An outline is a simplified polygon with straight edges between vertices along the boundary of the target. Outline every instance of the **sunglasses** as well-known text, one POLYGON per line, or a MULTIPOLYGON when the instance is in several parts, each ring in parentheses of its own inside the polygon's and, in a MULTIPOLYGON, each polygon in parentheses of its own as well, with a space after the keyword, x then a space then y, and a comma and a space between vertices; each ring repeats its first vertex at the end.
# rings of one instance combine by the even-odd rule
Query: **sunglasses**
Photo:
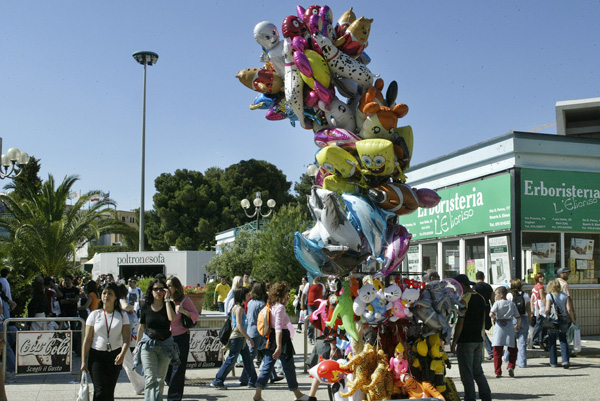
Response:
POLYGON ((163 287, 155 288, 157 287, 153 288, 153 291, 156 292, 165 291, 165 288, 163 287))

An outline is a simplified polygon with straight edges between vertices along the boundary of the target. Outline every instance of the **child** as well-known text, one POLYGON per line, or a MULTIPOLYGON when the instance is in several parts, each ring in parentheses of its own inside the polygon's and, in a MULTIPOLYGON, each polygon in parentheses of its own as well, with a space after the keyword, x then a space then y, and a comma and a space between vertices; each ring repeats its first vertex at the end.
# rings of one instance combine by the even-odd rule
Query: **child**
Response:
POLYGON ((513 302, 506 300, 508 290, 502 286, 495 289, 495 297, 496 301, 491 309, 490 316, 495 323, 492 341, 495 373, 497 378, 501 377, 502 372, 501 368, 502 364, 502 358, 504 350, 504 346, 508 347, 509 356, 507 368, 510 377, 514 377, 514 370, 517 357, 516 338, 516 333, 520 330, 521 318, 516 306, 513 302), (516 318, 517 322, 516 326, 512 325, 513 318, 516 318))

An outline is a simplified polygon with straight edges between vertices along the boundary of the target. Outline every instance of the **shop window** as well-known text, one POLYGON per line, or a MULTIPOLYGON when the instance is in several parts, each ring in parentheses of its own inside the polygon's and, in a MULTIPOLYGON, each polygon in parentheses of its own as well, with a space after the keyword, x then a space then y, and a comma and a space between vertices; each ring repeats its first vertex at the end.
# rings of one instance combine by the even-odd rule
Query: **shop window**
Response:
POLYGON ((430 244, 422 244, 422 263, 421 265, 422 269, 422 273, 426 272, 427 269, 432 268, 438 270, 437 251, 437 243, 430 244))
POLYGON ((561 260, 561 238, 560 233, 554 232, 549 232, 545 233, 539 232, 522 232, 522 249, 525 253, 525 275, 524 279, 529 283, 533 283, 533 277, 539 272, 544 273, 546 278, 546 282, 556 277, 555 271, 564 265, 561 260))
POLYGON ((473 281, 475 281, 475 275, 477 271, 482 271, 485 275, 487 282, 489 277, 489 272, 485 265, 485 239, 483 237, 479 238, 465 239, 465 263, 467 276, 473 281))
POLYGON ((442 242, 442 253, 444 260, 442 261, 443 265, 443 278, 452 278, 459 274, 460 268, 460 250, 458 241, 453 241, 449 242, 442 242))
POLYGON ((600 251, 598 248, 600 245, 600 235, 596 234, 565 233, 565 256, 567 260, 566 266, 572 270, 569 279, 569 283, 597 284, 600 276, 600 251))
POLYGON ((488 263, 488 282, 491 284, 509 284, 513 276, 512 262, 512 258, 510 249, 511 243, 511 237, 509 234, 488 237, 488 250, 489 254, 488 263))

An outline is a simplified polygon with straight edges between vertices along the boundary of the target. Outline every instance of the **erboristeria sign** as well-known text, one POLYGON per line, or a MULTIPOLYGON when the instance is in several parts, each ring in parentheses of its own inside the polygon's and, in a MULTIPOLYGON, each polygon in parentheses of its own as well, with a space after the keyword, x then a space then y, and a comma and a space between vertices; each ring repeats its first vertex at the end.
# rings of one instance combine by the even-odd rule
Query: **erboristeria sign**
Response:
POLYGON ((587 232, 600 232, 600 174, 596 173, 570 172, 543 170, 521 169, 521 178, 522 230, 531 230, 587 232))
POLYGON ((445 237, 478 232, 483 232, 510 229, 511 225, 510 186, 510 175, 505 174, 500 176, 465 184, 455 187, 437 191, 442 199, 436 207, 428 209, 420 208, 416 212, 406 216, 399 216, 399 223, 404 225, 413 235, 413 240, 440 237, 445 237))

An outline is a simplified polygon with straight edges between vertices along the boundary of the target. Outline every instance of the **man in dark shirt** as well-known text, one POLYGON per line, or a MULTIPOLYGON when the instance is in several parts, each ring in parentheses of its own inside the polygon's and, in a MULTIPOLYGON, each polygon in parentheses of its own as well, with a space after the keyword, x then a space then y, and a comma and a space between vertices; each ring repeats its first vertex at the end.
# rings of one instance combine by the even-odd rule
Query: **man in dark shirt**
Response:
POLYGON ((459 370, 464 389, 464 401, 476 401, 475 385, 475 381, 479 390, 479 396, 482 401, 491 401, 491 391, 482 369, 482 356, 483 340, 482 333, 485 322, 485 299, 470 287, 476 283, 470 281, 467 276, 462 273, 453 278, 460 283, 463 290, 463 300, 466 306, 464 310, 464 316, 460 317, 457 323, 451 346, 451 351, 457 355, 459 370))
MULTIPOLYGON (((80 288, 73 286, 73 277, 70 275, 65 275, 64 280, 64 285, 60 289, 62 296, 59 301, 61 309, 61 316, 66 317, 78 317, 78 302, 80 295, 80 288)), ((80 357, 81 349, 81 333, 78 331, 74 331, 73 336, 73 348, 76 354, 80 357)), ((70 328, 73 330, 80 330, 80 324, 76 321, 70 321, 70 328)))
MULTIPOLYGON (((483 272, 479 271, 476 274, 476 278, 477 282, 473 288, 476 292, 483 296, 486 303, 486 311, 485 326, 485 330, 489 330, 492 326, 491 318, 490 318, 489 314, 491 310, 491 306, 494 301, 494 293, 493 288, 489 284, 484 282, 485 276, 483 272)), ((484 345, 488 355, 486 358, 488 360, 493 360, 493 351, 490 340, 484 331, 484 345)))

